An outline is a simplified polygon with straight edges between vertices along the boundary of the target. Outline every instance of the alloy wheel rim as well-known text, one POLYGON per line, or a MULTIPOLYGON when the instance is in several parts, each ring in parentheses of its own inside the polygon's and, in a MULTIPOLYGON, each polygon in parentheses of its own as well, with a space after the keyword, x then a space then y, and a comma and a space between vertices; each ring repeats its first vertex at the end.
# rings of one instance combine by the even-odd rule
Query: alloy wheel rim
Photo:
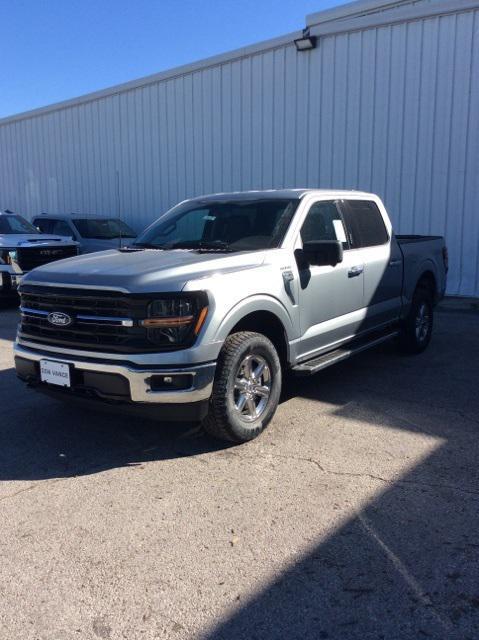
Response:
POLYGON ((241 362, 236 373, 233 391, 233 400, 236 413, 246 422, 253 422, 259 418, 264 412, 268 403, 271 393, 272 378, 270 368, 266 360, 261 356, 253 354, 248 354, 241 362))
POLYGON ((416 337, 419 342, 423 342, 426 338, 428 334, 430 323, 430 313, 427 304, 423 302, 419 307, 416 317, 415 323, 415 327, 416 337))

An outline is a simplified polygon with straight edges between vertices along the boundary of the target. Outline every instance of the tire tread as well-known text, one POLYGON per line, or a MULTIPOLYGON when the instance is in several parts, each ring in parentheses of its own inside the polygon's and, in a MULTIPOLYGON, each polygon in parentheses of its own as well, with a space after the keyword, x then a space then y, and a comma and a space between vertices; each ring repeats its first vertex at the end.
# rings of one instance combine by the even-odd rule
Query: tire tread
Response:
POLYGON ((420 284, 416 289, 413 295, 409 316, 405 319, 403 328, 399 337, 399 345, 402 352, 408 354, 418 354, 424 351, 427 347, 430 341, 430 337, 424 345, 418 345, 415 336, 415 327, 414 325, 415 315, 414 311, 418 302, 423 298, 427 298, 431 306, 431 314, 433 314, 433 294, 428 287, 420 284))
MULTIPOLYGON (((276 353, 274 346, 267 337, 262 334, 249 331, 242 331, 229 335, 226 339, 218 357, 216 372, 210 404, 209 412, 203 423, 203 430, 215 438, 236 443, 244 442, 244 439, 236 435, 227 420, 227 389, 230 372, 236 363, 238 353, 246 343, 253 339, 261 339, 271 349, 276 353)), ((263 429, 259 427, 251 431, 249 439, 254 439, 263 429)))

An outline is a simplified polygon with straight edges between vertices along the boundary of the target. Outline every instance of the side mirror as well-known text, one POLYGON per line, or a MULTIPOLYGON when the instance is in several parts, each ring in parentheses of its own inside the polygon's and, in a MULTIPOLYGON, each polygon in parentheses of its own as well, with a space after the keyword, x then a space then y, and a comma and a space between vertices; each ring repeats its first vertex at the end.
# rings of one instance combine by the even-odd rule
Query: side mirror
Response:
POLYGON ((334 266, 343 261, 343 247, 341 242, 336 240, 332 241, 327 240, 323 241, 308 241, 303 244, 303 254, 309 264, 315 266, 334 266))

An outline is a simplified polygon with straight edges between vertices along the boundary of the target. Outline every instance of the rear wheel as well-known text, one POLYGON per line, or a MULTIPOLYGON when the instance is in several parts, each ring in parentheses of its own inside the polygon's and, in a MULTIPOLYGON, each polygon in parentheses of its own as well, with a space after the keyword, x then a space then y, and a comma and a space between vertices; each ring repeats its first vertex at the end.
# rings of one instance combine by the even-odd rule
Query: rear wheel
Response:
POLYGON ((429 289, 419 287, 414 294, 409 314, 405 320, 399 339, 400 347, 404 352, 415 354, 420 353, 426 349, 432 337, 433 323, 433 306, 432 295, 429 289))
POLYGON ((240 443, 248 441, 256 437, 264 430, 276 411, 281 391, 281 365, 276 349, 269 339, 261 334, 250 332, 237 332, 227 338, 219 355, 208 416, 203 423, 206 432, 219 439, 240 443))

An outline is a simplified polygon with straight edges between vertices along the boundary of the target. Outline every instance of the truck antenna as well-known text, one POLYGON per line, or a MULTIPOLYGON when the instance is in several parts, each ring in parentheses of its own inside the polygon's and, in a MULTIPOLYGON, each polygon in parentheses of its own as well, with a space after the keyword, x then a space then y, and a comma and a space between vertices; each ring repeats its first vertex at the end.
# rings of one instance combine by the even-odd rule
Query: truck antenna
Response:
POLYGON ((122 237, 121 218, 120 195, 120 182, 119 171, 120 170, 116 169, 116 189, 117 209, 117 213, 120 224, 119 225, 120 232, 119 235, 119 248, 123 247, 122 246, 122 237))

